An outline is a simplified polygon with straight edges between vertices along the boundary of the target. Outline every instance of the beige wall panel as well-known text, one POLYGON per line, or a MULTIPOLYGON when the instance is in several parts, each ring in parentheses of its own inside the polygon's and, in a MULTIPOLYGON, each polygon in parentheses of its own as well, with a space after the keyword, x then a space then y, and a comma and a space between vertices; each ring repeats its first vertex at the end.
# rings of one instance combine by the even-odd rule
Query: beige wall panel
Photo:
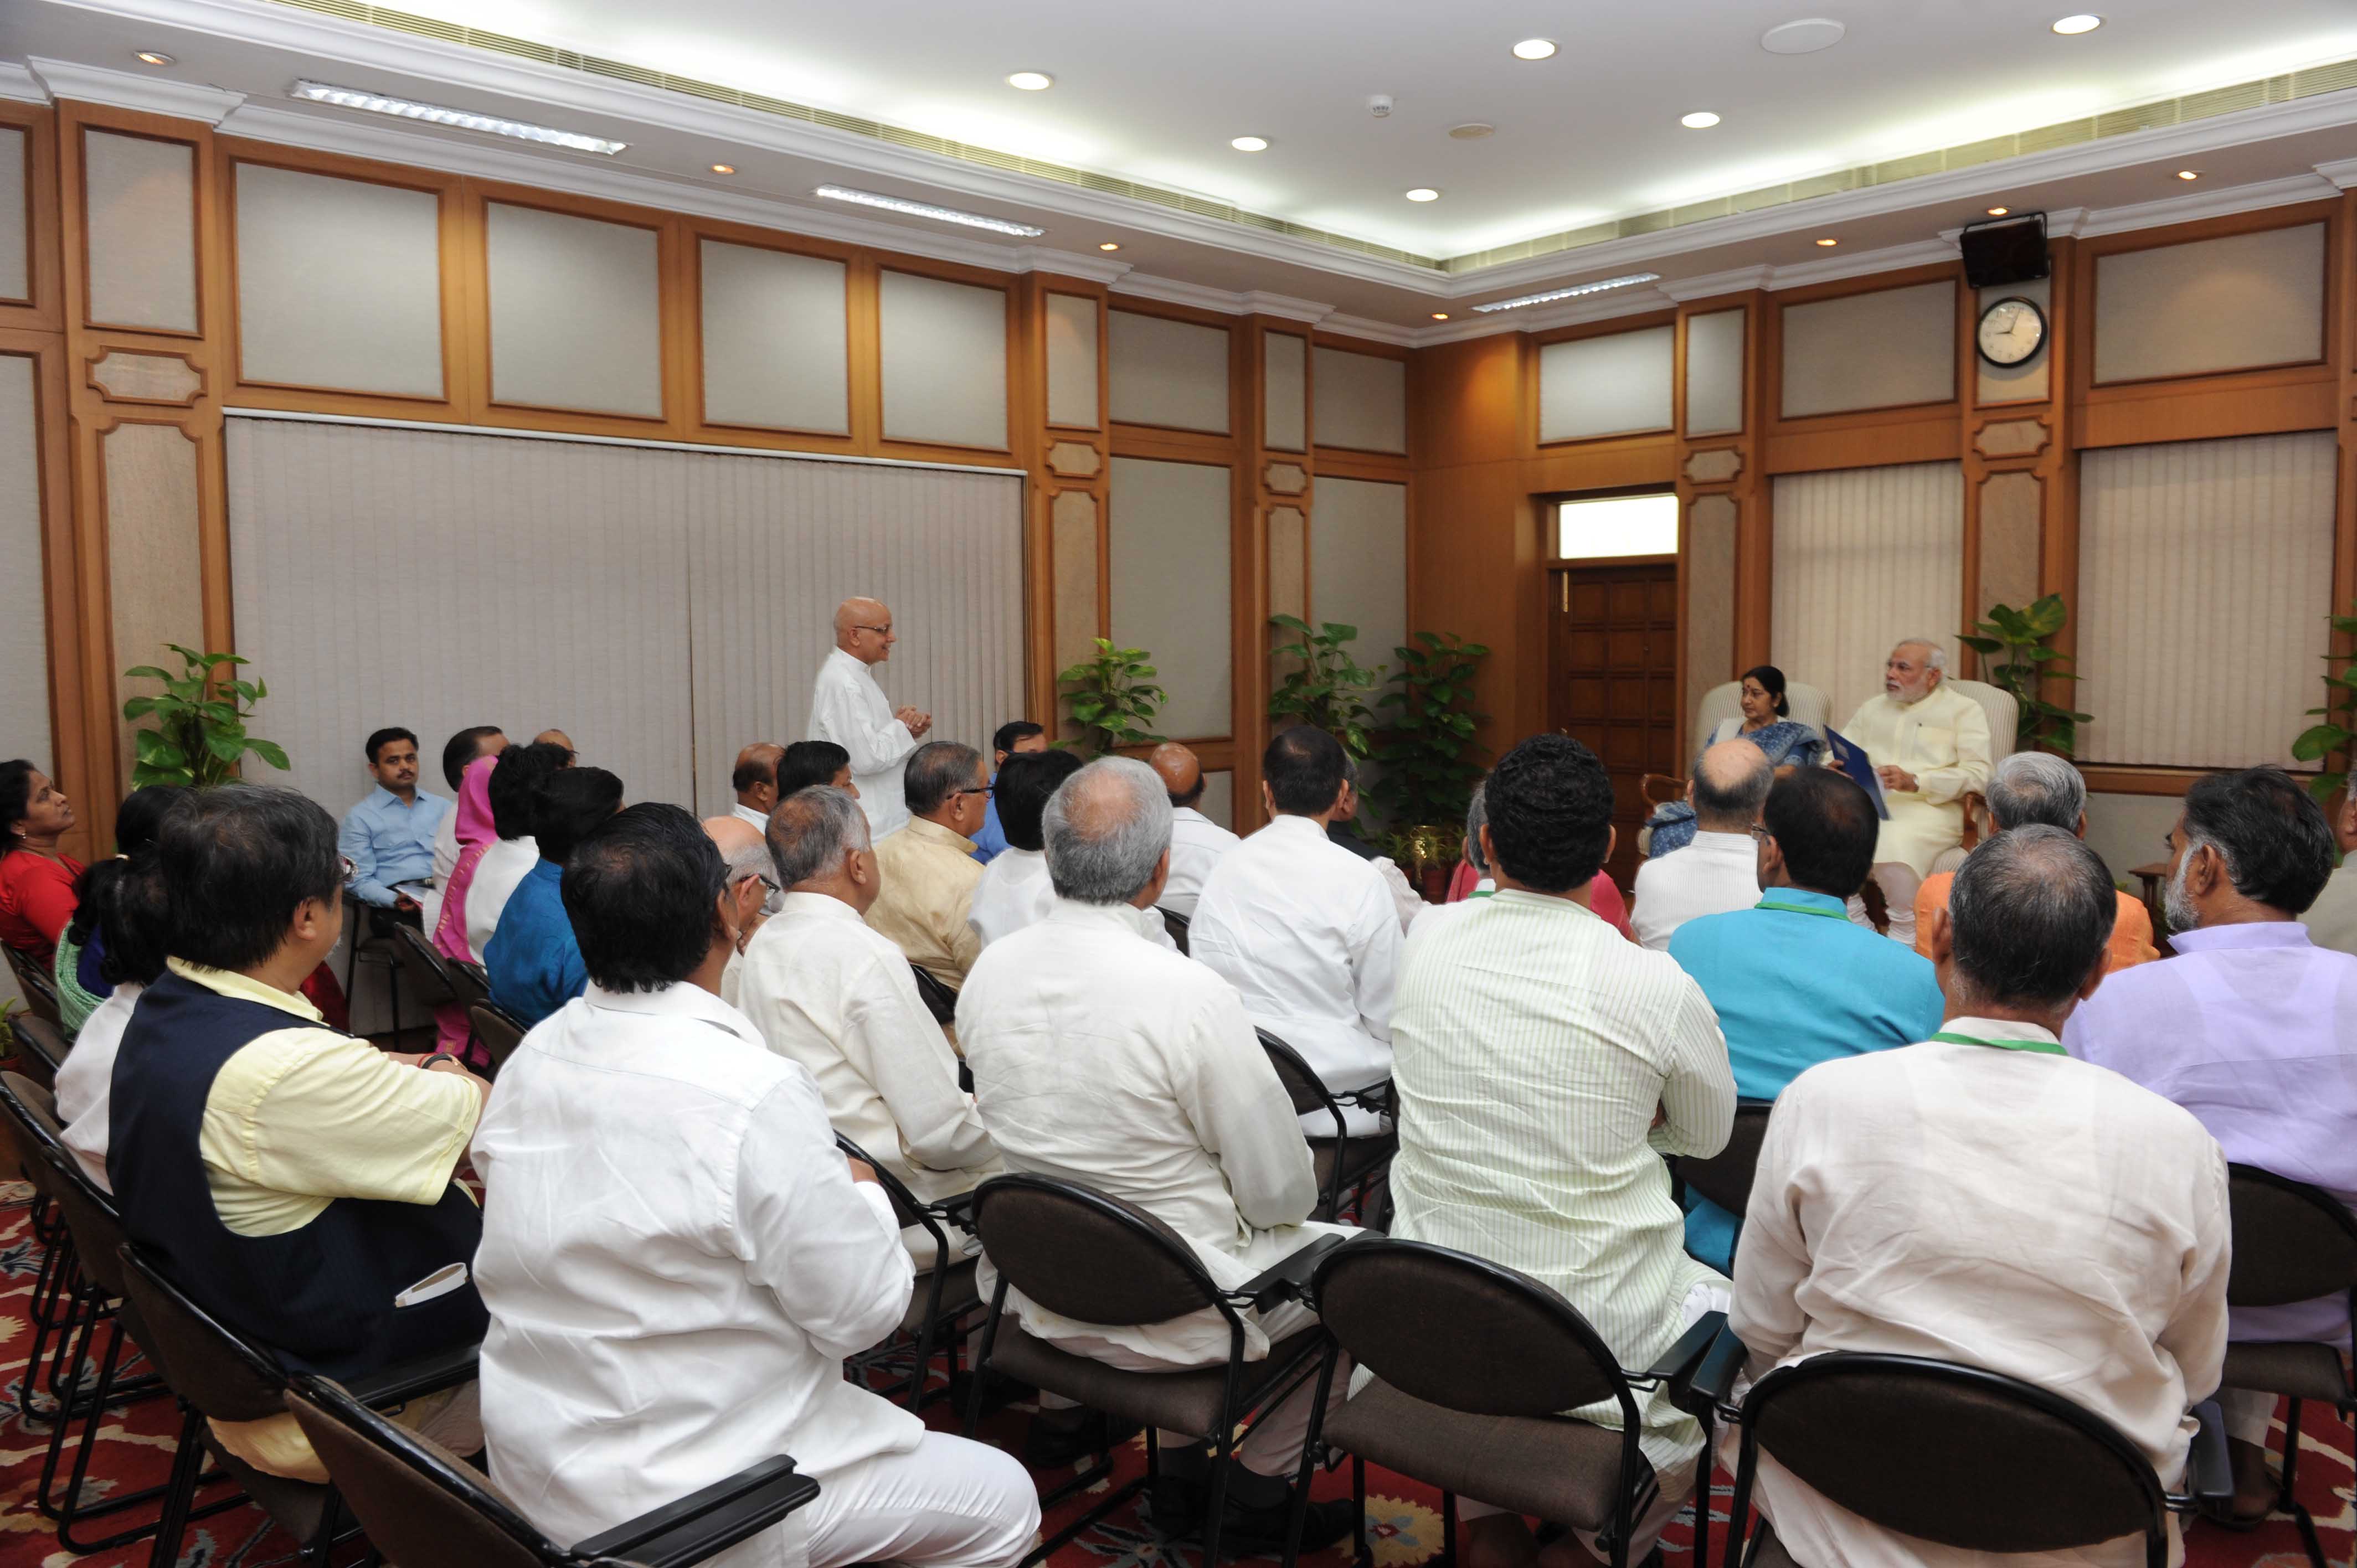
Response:
POLYGON ((1274 450, 1295 452, 1306 450, 1308 435, 1308 339, 1289 333, 1270 332, 1265 335, 1264 399, 1265 404, 1264 446, 1274 450))
POLYGON ((1684 562, 1687 582, 1684 628, 1686 684, 1684 711, 1679 734, 1681 749, 1691 746, 1703 694, 1734 675, 1733 624, 1736 586, 1737 505, 1730 497, 1717 495, 1697 498, 1688 510, 1684 562))
POLYGON ((1050 424, 1090 429, 1098 428, 1100 398, 1099 304, 1093 297, 1051 293, 1046 295, 1047 389, 1048 419, 1050 424))
POLYGON ((1982 485, 1979 515, 1979 565, 1977 618, 1986 619, 1989 607, 2001 603, 2019 609, 2038 598, 2041 547, 2042 483, 2037 476, 2023 471, 1991 475, 1982 485))
POLYGON ((1297 507, 1286 506, 1270 510, 1267 520, 1268 554, 1268 600, 1270 615, 1287 614, 1303 618, 1308 607, 1308 534, 1305 514, 1297 507))
POLYGON ((1195 809, 1211 821, 1237 832, 1234 823, 1233 776, 1229 770, 1208 772, 1204 778, 1204 794, 1195 809))
POLYGON ((28 757, 54 775, 59 766, 51 752, 48 668, 40 480, 37 366, 30 355, 0 355, 0 577, 14 585, 15 613, 0 619, 0 660, 12 675, 0 688, 0 733, 10 737, 11 755, 28 757))
POLYGON ((2323 355, 2325 226, 2318 223, 2101 256, 2096 262, 2093 377, 2096 384, 2315 360, 2323 355))
POLYGON ((2104 449, 2083 454, 2081 465, 2081 574, 2076 603, 2079 706, 2095 717, 2080 730, 2078 754, 2087 761, 2208 768, 2272 763, 2291 767, 2289 743, 2312 722, 2302 711, 2322 702, 2332 569, 2336 446, 2330 432, 2104 449))
POLYGON ((84 139, 84 177, 87 198, 88 311, 91 320, 110 325, 194 331, 198 326, 194 204, 195 149, 189 145, 91 130, 84 139))
POLYGON ((30 298, 28 263, 31 222, 27 188, 27 137, 22 129, 0 126, 0 299, 23 301, 30 298))
POLYGON ((1116 457, 1111 462, 1109 534, 1112 638, 1121 645, 1149 651, 1169 696, 1157 725, 1161 733, 1178 738, 1229 736, 1232 727, 1230 590, 1230 469, 1221 467, 1116 457))
POLYGON ((1783 362, 1781 413, 1787 418, 1855 410, 1947 401, 1955 395, 1954 284, 1941 281, 1785 307, 1782 317, 1783 362))
POLYGON ((1406 367, 1403 361, 1322 347, 1314 349, 1312 371, 1315 392, 1314 440, 1318 445, 1389 453, 1406 452, 1406 367))
POLYGON ((1546 443, 1672 428, 1674 328, 1666 325, 1635 331, 1549 344, 1540 349, 1539 439, 1546 443))
MULTIPOLYGON (((116 704, 133 695, 155 695, 158 688, 151 679, 124 682, 120 671, 132 665, 153 664, 177 671, 180 663, 165 644, 200 647, 203 640, 198 452, 196 444, 169 424, 123 424, 102 438, 116 704)), ((128 726, 118 726, 123 777, 127 780, 135 752, 128 726)), ((257 732, 277 738, 264 722, 257 732)))
POLYGON ((1881 688, 1883 663, 1893 644, 1904 637, 1934 638, 1953 660, 1962 599, 1963 498, 1961 465, 1944 462, 1779 477, 1774 482, 1770 659, 1788 678, 1826 690, 1836 725, 1881 688))
POLYGON ((487 206, 492 398, 500 403, 595 411, 652 418, 662 416, 658 236, 652 230, 494 202, 487 206))
POLYGON ((1360 635, 1351 646, 1353 657, 1362 665, 1398 665, 1394 650, 1407 639, 1406 571, 1406 489, 1404 485, 1328 478, 1320 479, 1310 523, 1310 606, 1318 621, 1354 625, 1360 635))
POLYGON ((2132 896, 2141 896, 2141 884, 2129 875, 2136 867, 2168 859, 2163 843, 2183 811, 2181 796, 2091 793, 2086 800, 2086 843, 2103 860, 2115 883, 2126 882, 2132 896))
POLYGON ((1981 404, 2046 399, 2050 391, 2049 374, 2054 334, 2050 278, 1980 289, 1975 297, 1975 325, 1980 315, 2002 299, 2017 297, 2031 300, 2048 318, 2047 337, 2036 353, 2018 366, 1995 367, 1975 350, 1973 356, 1976 380, 1975 401, 1981 404))
POLYGON ((1098 507, 1096 498, 1086 490, 1069 490, 1056 495, 1050 505, 1054 594, 1054 655, 1059 671, 1092 656, 1092 641, 1100 633, 1098 616, 1099 556, 1098 507))
POLYGON ((826 433, 848 433, 846 284, 845 263, 705 239, 700 243, 705 416, 707 422, 826 433))
POLYGON ((1685 432, 1690 436, 1741 433, 1743 426, 1743 394, 1745 362, 1746 309, 1738 308, 1690 317, 1686 325, 1687 338, 1685 432))
POLYGON ((443 395, 438 198, 431 192, 254 165, 242 165, 235 173, 240 373, 244 381, 425 397, 443 395))
POLYGON ((1108 312, 1110 408, 1114 421, 1213 433, 1227 433, 1231 424, 1228 358, 1229 330, 1115 309, 1108 312))
POLYGON ((1009 445, 1006 398, 1006 297, 1004 291, 886 270, 881 275, 881 350, 884 435, 890 439, 946 444, 1004 450, 1009 445))

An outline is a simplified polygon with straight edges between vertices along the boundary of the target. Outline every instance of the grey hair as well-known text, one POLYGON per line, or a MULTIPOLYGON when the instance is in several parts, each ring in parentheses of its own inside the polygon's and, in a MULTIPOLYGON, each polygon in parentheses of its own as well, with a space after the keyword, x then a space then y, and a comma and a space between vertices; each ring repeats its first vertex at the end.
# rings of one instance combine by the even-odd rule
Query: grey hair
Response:
POLYGON ((970 786, 983 760, 978 750, 954 742, 931 742, 919 747, 909 756, 904 769, 904 789, 907 807, 913 815, 928 816, 942 808, 956 790, 970 786))
POLYGON ((1153 878, 1157 865, 1170 844, 1173 812, 1159 778, 1145 764, 1128 757, 1104 757, 1088 764, 1060 784, 1042 813, 1042 834, 1051 883, 1058 895, 1083 904, 1109 906, 1129 903, 1153 878))
POLYGON ((1999 832, 2033 824, 2045 824, 2075 833, 2085 807, 2086 794, 2083 778, 2073 765, 2049 752, 2015 752, 1999 762, 1986 793, 1988 806, 1999 832))
POLYGON ((1776 776, 1761 747, 1747 739, 1739 738, 1709 746, 1696 755, 1691 773, 1691 801, 1698 823, 1704 831, 1745 832, 1757 822, 1776 776), (1720 751, 1720 746, 1742 746, 1742 751, 1720 751), (1709 761, 1714 752, 1720 754, 1717 762, 1709 761))
POLYGON ((1975 849, 1954 876, 1949 907, 1953 936, 1953 962, 1956 980, 1975 1004, 2052 1006, 2070 1002, 2103 962, 2117 913, 2118 897, 2103 861, 2073 834, 2051 824, 2036 823, 2007 831, 1975 849))
POLYGON ((1480 834, 1487 821, 1485 784, 1476 784, 1472 790, 1466 817, 1464 856, 1479 875, 1484 876, 1491 875, 1491 870, 1480 848, 1480 834))
POLYGON ((1900 639, 1892 645, 1894 652, 1898 648, 1908 646, 1922 646, 1927 650, 1926 665, 1929 670, 1944 671, 1948 665, 1948 655, 1942 642, 1932 638, 1921 636, 1908 636, 1900 639))
MULTIPOLYGON (((869 827, 863 807, 848 792, 827 786, 809 786, 782 800, 772 812, 764 839, 781 889, 788 889, 832 872, 850 852, 869 847, 869 827)), ((732 861, 730 875, 733 881, 737 874, 732 861)))

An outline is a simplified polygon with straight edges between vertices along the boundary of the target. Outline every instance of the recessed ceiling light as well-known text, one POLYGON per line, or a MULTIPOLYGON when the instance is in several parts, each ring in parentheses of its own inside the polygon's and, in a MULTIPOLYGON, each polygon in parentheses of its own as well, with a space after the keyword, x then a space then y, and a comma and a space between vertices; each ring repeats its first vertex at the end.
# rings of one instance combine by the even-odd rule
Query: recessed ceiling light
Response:
POLYGON ((1820 237, 1813 242, 1818 247, 1830 248, 1836 246, 1839 242, 1836 238, 1829 237, 1820 237))
POLYGON ((1430 188, 1414 188, 1404 193, 1408 200, 1418 202, 1426 202, 1437 200, 1441 194, 1437 189, 1430 188))
POLYGON ((1011 73, 1005 79, 1008 85, 1021 91, 1045 91, 1053 85, 1053 78, 1046 73, 1031 70, 1021 70, 1011 73))
POLYGON ((1254 153, 1266 150, 1270 144, 1265 138, 1256 135, 1245 135, 1232 138, 1230 145, 1233 149, 1243 152, 1254 153))
POLYGON ((849 202, 1019 237, 1037 237, 1047 232, 1042 228, 908 199, 831 185, 822 185, 813 193, 821 198, 849 202))
POLYGON ((1720 116, 1714 112, 1699 111, 1684 115, 1680 123, 1687 128, 1699 129, 1713 127, 1720 123, 1720 116))
POLYGON ((1475 312, 1485 313, 1514 309, 1658 280, 1661 274, 1649 272, 1618 276, 1567 287, 1474 306, 1475 312))
POLYGON ((2059 35, 2074 36, 2092 32, 2103 25, 2104 17, 2091 14, 2075 14, 2061 17, 2051 24, 2051 31, 2059 35))
POLYGON ((135 58, 145 64, 158 67, 168 67, 177 63, 175 57, 159 51, 142 50, 136 52, 135 58))
POLYGON ((625 150, 626 143, 468 111, 381 95, 362 91, 298 80, 291 90, 295 98, 608 156, 625 150))
POLYGON ((1436 321, 1446 321, 1449 319, 1449 314, 1446 312, 1433 312, 1430 318, 1436 321))
POLYGON ((716 163, 709 166, 711 172, 720 175, 734 175, 737 171, 736 166, 724 163, 716 163))
POLYGON ((1553 57, 1557 51, 1557 47, 1554 41, 1544 38, 1529 38, 1516 43, 1512 48, 1512 52, 1516 58, 1526 60, 1541 60, 1553 57))
POLYGON ((1993 206, 1986 209, 1988 216, 1993 217, 2003 217, 2009 213, 2009 208, 2003 206, 1993 206))
POLYGON ((2191 169, 2181 169, 2177 172, 2177 178, 2185 181, 2190 181, 2198 179, 2200 176, 2199 172, 2191 169))
POLYGON ((1488 123, 1474 122, 1451 126, 1447 133, 1451 139, 1470 140, 1486 138, 1494 133, 1495 127, 1488 123))
POLYGON ((1098 248, 1103 252, 1110 252, 1119 251, 1122 247, 1118 242, 1100 242, 1098 248))
POLYGON ((1760 45, 1767 52, 1781 55, 1797 55, 1817 52, 1838 44, 1846 35, 1846 24, 1826 18, 1818 17, 1797 20, 1770 28, 1761 35, 1760 45))

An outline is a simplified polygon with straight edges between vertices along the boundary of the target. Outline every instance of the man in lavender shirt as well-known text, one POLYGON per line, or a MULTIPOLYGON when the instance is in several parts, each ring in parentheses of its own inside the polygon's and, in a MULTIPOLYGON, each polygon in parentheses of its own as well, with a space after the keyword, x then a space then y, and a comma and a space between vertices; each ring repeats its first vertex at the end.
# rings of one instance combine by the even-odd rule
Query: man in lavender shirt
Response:
MULTIPOLYGON (((2194 1113, 2222 1146, 2228 1160, 2320 1187, 2357 1209, 2357 957, 2314 946, 2301 918, 2334 871, 2334 838, 2319 807, 2290 776, 2272 767, 2205 776, 2187 792, 2182 816, 2170 832, 2166 906, 2176 958, 2112 973, 2072 1016, 2061 1038, 2072 1057, 2114 1069, 2194 1113)), ((2267 1477, 2265 1448, 2276 1398, 2226 1389, 2220 1393, 2235 1467, 2237 1520, 2264 1518, 2276 1488, 2267 1477)), ((2346 1298, 2334 1297, 2276 1307, 2233 1309, 2233 1340, 2350 1342, 2346 1298)))

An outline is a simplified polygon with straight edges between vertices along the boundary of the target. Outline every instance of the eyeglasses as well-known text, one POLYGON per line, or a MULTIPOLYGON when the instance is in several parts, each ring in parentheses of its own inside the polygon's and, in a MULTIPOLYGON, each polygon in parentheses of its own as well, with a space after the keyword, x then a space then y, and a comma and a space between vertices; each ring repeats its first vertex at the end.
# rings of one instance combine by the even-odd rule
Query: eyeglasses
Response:
POLYGON ((349 856, 339 854, 338 858, 339 868, 339 879, 348 883, 355 876, 357 870, 356 863, 349 856))
POLYGON ((952 796, 962 796, 974 795, 991 796, 994 792, 994 787, 985 787, 965 789, 952 791, 952 796))
POLYGON ((868 631, 879 636, 888 637, 891 635, 891 628, 888 625, 885 626, 870 626, 855 623, 853 629, 868 631))
POLYGON ((1746 830, 1756 841, 1762 843, 1771 842, 1773 834, 1761 824, 1755 823, 1746 830))

